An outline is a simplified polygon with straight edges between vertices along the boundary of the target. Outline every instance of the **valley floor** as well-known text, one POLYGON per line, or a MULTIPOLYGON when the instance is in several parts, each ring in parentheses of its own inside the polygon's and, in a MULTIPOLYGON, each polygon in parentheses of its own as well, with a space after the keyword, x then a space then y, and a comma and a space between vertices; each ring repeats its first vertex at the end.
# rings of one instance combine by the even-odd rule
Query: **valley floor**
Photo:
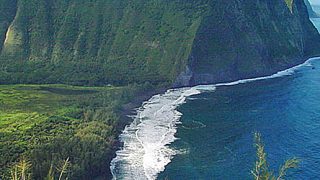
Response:
POLYGON ((23 156, 30 161, 31 167, 29 173, 32 173, 32 179, 42 179, 47 176, 50 166, 56 167, 63 159, 70 158, 71 164, 68 175, 72 179, 91 179, 99 176, 103 178, 110 176, 108 164, 113 155, 117 134, 117 129, 119 117, 118 112, 122 105, 130 101, 139 88, 136 86, 114 87, 109 86, 105 87, 79 87, 63 85, 0 85, 0 178, 5 179, 10 177, 10 167, 23 156))

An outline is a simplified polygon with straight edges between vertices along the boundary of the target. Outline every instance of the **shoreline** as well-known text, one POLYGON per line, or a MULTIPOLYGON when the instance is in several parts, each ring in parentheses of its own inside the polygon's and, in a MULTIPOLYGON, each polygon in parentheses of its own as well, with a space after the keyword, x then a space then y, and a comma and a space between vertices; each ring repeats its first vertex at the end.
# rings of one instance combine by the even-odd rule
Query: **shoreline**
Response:
MULTIPOLYGON (((120 134, 122 133, 126 126, 133 122, 133 118, 129 117, 137 114, 136 108, 140 108, 142 104, 153 96, 157 94, 162 94, 166 92, 171 87, 166 87, 168 88, 160 88, 145 92, 141 92, 130 102, 124 105, 123 106, 119 112, 120 117, 119 120, 118 126, 116 128, 117 134, 116 132, 117 139, 115 143, 114 142, 114 147, 112 151, 112 156, 110 159, 109 166, 109 170, 110 172, 108 177, 112 180, 113 177, 111 173, 110 166, 112 159, 116 157, 116 151, 118 151, 123 145, 119 138, 120 134)), ((274 72, 267 75, 265 76, 270 76, 281 71, 284 71, 293 68, 297 66, 302 65, 308 61, 309 60, 315 58, 320 58, 319 56, 310 56, 312 57, 302 58, 303 60, 294 64, 290 66, 288 64, 287 68, 283 68, 282 70, 276 69, 274 69, 274 72)), ((215 84, 215 83, 212 83, 208 84, 200 84, 203 85, 208 85, 215 84)), ((255 78, 261 78, 262 76, 257 75, 255 78)), ((237 81, 242 80, 244 79, 238 79, 240 80, 235 80, 237 81)), ((216 83, 217 84, 222 84, 220 83, 216 83)))
POLYGON ((149 100, 152 96, 165 93, 171 87, 165 87, 163 88, 157 88, 147 91, 143 91, 136 94, 134 98, 128 103, 124 104, 118 112, 119 117, 119 121, 117 126, 115 127, 116 131, 116 140, 113 145, 113 147, 109 158, 108 165, 108 171, 109 169, 108 178, 111 180, 113 177, 110 167, 111 162, 116 156, 116 152, 122 148, 124 144, 120 141, 119 137, 127 125, 129 125, 133 122, 133 118, 130 116, 135 116, 137 113, 136 109, 142 106, 145 101, 149 100))

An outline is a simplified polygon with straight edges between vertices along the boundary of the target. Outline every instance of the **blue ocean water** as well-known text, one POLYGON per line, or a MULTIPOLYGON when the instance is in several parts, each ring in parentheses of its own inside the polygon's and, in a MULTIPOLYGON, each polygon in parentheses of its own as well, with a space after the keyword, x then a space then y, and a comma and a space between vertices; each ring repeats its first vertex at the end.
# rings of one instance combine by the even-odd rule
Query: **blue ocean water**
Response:
MULTIPOLYGON (((117 153, 111 164, 111 169, 114 179, 156 179, 183 180, 214 179, 233 180, 252 179, 251 170, 254 166, 256 153, 253 136, 254 132, 261 132, 266 148, 267 158, 271 168, 276 174, 280 166, 286 159, 296 157, 301 160, 299 168, 292 170, 287 179, 320 179, 320 57, 298 66, 271 76, 252 79, 223 84, 169 90, 163 94, 156 95, 146 102, 137 111, 137 115, 133 117, 133 123, 126 127, 119 139, 125 144, 117 153)), ((312 19, 316 26, 320 27, 316 19, 312 19)))
POLYGON ((229 86, 218 87, 215 91, 192 96, 178 109, 183 115, 175 137, 179 139, 169 146, 180 151, 166 167, 165 171, 161 173, 158 179, 166 178, 175 180, 184 179, 252 179, 250 171, 253 167, 255 159, 255 149, 253 143, 253 134, 257 131, 262 134, 271 168, 277 172, 282 162, 291 157, 298 157, 301 161, 299 168, 293 171, 289 178, 296 179, 320 179, 320 60, 312 61, 312 66, 305 66, 296 71, 293 75, 229 86))

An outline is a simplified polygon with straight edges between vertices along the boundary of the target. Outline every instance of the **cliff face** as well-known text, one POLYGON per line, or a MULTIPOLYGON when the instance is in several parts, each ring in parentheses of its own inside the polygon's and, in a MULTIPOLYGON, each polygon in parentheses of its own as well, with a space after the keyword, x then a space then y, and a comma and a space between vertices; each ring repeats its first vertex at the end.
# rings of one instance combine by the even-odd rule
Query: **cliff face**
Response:
POLYGON ((292 6, 292 13, 283 1, 275 0, 237 0, 233 1, 224 1, 224 3, 216 1, 212 1, 209 16, 205 17, 198 30, 190 57, 190 64, 188 70, 190 79, 181 79, 177 85, 185 85, 206 84, 227 81, 232 81, 240 79, 267 75, 303 62, 307 56, 311 56, 320 52, 320 40, 319 35, 309 20, 307 10, 303 1, 296 0, 292 6))
POLYGON ((320 52, 320 37, 308 18, 307 10, 303 0, 295 0, 293 5, 286 4, 285 0, 198 0, 136 0, 132 1, 102 0, 0 0, 0 83, 66 83, 84 85, 122 84, 133 83, 167 83, 181 86, 225 81, 266 74, 291 66, 300 62, 306 57, 320 52))
POLYGON ((200 1, 184 0, 158 0, 154 1, 146 0, 136 0, 132 1, 124 0, 17 0, 17 2, 10 0, 0 0, 2 10, 0 15, 1 39, 0 82, 5 83, 9 82, 18 83, 64 83, 92 85, 113 84, 142 83, 148 81, 153 83, 172 82, 186 65, 195 34, 198 28, 205 7, 200 1))

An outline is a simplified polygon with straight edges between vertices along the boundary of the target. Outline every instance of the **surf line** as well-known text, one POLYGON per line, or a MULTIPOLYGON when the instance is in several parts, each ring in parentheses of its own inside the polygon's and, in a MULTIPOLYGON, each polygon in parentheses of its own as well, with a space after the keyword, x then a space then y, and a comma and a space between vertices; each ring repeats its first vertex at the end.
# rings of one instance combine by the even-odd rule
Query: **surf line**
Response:
POLYGON ((176 140, 175 135, 177 131, 177 126, 180 122, 182 114, 175 109, 187 101, 185 100, 191 96, 204 92, 213 91, 220 86, 231 86, 256 81, 270 79, 294 74, 295 71, 304 66, 310 66, 312 61, 320 58, 320 57, 309 58, 306 62, 285 70, 281 71, 269 76, 260 77, 235 81, 227 83, 220 83, 212 85, 201 85, 176 89, 169 89, 166 93, 156 95, 144 103, 137 111, 137 115, 133 117, 133 122, 129 125, 128 125, 120 136, 120 141, 123 142, 123 148, 116 152, 116 157, 112 160, 110 168, 114 179, 132 179, 151 180, 156 179, 159 173, 165 170, 166 165, 170 163, 173 157, 179 152, 167 146, 176 140))

